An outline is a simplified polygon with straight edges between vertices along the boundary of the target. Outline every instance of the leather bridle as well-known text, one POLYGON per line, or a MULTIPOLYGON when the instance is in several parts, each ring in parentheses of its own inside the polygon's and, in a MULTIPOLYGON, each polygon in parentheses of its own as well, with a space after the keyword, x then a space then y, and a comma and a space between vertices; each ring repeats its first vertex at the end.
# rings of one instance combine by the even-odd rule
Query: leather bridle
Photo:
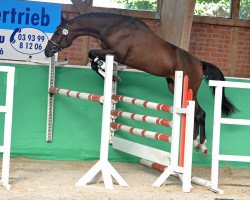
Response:
POLYGON ((61 36, 61 37, 58 43, 55 42, 50 39, 49 41, 48 39, 48 43, 52 44, 53 45, 52 52, 54 53, 56 53, 63 48, 61 48, 61 43, 64 37, 66 37, 66 39, 67 43, 69 44, 68 40, 66 36, 70 33, 69 32, 68 29, 64 29, 66 28, 62 29, 61 36))

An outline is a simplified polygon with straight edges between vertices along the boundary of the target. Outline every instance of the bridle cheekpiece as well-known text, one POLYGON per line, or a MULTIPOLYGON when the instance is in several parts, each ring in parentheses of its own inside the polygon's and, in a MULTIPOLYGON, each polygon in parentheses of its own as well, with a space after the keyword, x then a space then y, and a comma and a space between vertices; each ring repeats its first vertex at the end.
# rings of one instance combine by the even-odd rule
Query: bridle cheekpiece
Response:
MULTIPOLYGON (((48 42, 52 44, 53 46, 52 52, 55 53, 57 53, 60 49, 61 51, 61 41, 62 41, 64 37, 66 37, 69 33, 68 29, 64 29, 66 28, 62 29, 61 36, 61 38, 59 42, 57 43, 53 41, 50 39, 48 42)), ((68 40, 67 41, 69 44, 68 40)))

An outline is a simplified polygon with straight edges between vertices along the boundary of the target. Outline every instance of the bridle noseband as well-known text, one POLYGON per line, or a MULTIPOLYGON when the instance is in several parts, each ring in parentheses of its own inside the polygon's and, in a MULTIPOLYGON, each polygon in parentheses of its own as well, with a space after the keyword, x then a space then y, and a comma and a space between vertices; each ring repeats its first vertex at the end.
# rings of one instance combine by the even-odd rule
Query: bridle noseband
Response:
MULTIPOLYGON (((61 38, 58 43, 55 42, 50 39, 48 42, 49 44, 50 42, 53 46, 52 51, 54 53, 57 53, 60 49, 61 51, 61 43, 63 39, 63 38, 67 36, 69 32, 68 29, 64 29, 66 28, 62 29, 61 36, 61 38)), ((66 38, 68 45, 69 43, 67 39, 68 38, 66 38)))

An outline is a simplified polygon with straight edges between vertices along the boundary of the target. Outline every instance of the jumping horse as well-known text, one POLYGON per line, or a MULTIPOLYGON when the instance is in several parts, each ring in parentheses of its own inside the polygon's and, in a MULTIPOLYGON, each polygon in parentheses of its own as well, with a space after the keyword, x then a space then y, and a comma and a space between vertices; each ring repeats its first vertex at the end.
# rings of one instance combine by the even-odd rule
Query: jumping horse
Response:
MULTIPOLYGON (((45 53, 46 57, 50 57, 59 51, 70 46, 75 38, 82 36, 92 36, 100 40, 102 49, 94 49, 89 52, 89 56, 92 60, 97 57, 104 60, 106 54, 113 54, 116 62, 123 64, 135 69, 141 70, 150 74, 166 78, 169 90, 173 93, 175 80, 174 79, 175 71, 180 70, 185 74, 189 76, 189 87, 193 90, 194 100, 196 101, 195 108, 194 131, 194 145, 197 150, 202 149, 203 154, 207 154, 205 127, 205 120, 206 114, 197 101, 197 93, 203 77, 206 81, 211 80, 225 80, 222 72, 214 65, 196 58, 186 51, 171 44, 157 36, 144 22, 134 17, 117 14, 97 12, 99 13, 88 13, 80 15, 68 21, 62 17, 62 21, 49 41, 45 49, 45 53), (200 144, 197 138, 200 133, 200 144)), ((228 116, 237 111, 235 107, 227 98, 223 89, 222 106, 222 111, 224 116, 228 116)))

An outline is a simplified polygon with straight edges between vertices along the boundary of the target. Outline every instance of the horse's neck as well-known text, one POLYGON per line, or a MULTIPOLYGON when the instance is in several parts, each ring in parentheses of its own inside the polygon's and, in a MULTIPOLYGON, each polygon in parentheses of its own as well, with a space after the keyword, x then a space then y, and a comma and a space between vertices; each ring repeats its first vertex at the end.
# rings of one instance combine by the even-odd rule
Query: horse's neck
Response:
POLYGON ((76 19, 72 21, 72 26, 76 26, 74 27, 74 31, 76 35, 76 37, 83 36, 85 35, 92 36, 101 40, 103 37, 103 36, 108 28, 112 24, 112 20, 105 19, 101 17, 91 16, 84 16, 78 19, 76 17, 76 19))

